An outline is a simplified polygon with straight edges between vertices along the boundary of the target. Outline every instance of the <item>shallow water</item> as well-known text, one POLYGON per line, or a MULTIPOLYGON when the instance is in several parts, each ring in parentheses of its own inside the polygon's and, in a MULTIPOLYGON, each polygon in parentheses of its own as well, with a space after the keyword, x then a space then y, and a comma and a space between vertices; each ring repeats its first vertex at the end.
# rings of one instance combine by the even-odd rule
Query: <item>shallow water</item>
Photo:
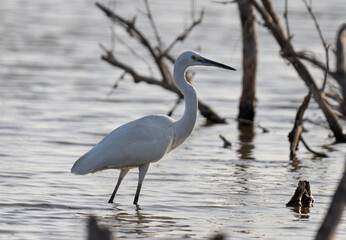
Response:
MULTIPOLYGON (((192 238, 199 239, 208 238, 216 232, 223 232, 233 239, 270 239, 287 238, 294 239, 313 238, 326 212, 343 170, 345 158, 345 145, 335 145, 326 128, 306 122, 304 137, 314 149, 326 151, 328 158, 316 158, 301 147, 296 160, 289 160, 287 134, 291 129, 296 110, 306 93, 306 88, 290 66, 285 65, 278 55, 276 44, 263 28, 259 28, 260 50, 257 96, 258 100, 257 121, 271 131, 265 134, 259 129, 239 129, 233 119, 237 116, 241 74, 241 48, 237 7, 233 5, 220 5, 206 1, 197 1, 197 8, 207 7, 204 23, 195 30, 183 44, 178 44, 172 53, 176 55, 180 52, 200 45, 204 55, 237 68, 236 73, 213 69, 196 68, 195 85, 201 98, 221 115, 229 119, 229 124, 206 126, 201 116, 193 133, 186 143, 157 163, 152 164, 144 182, 138 208, 132 204, 137 182, 137 170, 132 170, 122 183, 114 204, 106 203, 118 178, 118 171, 110 170, 84 176, 70 175, 70 169, 75 160, 117 126, 142 116, 155 113, 167 113, 174 103, 176 96, 156 87, 143 84, 133 84, 129 78, 120 82, 119 87, 108 96, 112 84, 121 73, 100 60, 99 41, 109 46, 110 39, 109 22, 91 1, 15 1, 1 2, 0 9, 1 56, 0 81, 0 239, 86 239, 85 227, 88 215, 93 214, 119 238, 168 239, 192 238), (314 207, 309 209, 285 208, 300 178, 310 181, 315 200, 314 207), (223 149, 218 134, 222 134, 233 143, 231 148, 223 149)), ((152 1, 153 12, 163 39, 168 44, 189 22, 190 2, 180 1, 178 6, 172 1, 152 1)), ((296 0, 290 15, 291 28, 297 48, 311 49, 323 58, 323 52, 314 27, 302 3, 296 0)), ((327 39, 333 43, 337 28, 345 19, 346 5, 340 0, 332 3, 321 1, 313 2, 315 10, 327 39)), ((142 1, 118 1, 117 11, 126 17, 132 17, 143 5, 142 1)), ((126 50, 123 45, 116 45, 116 51, 144 71, 148 70, 141 60, 123 54, 126 50)), ((313 101, 305 116, 321 122, 324 117, 313 101)), ((345 215, 339 225, 337 239, 346 235, 346 220, 345 215)), ((149 35, 153 33, 141 16, 137 21, 149 35)), ((184 109, 181 104, 173 116, 178 119, 184 109)), ((319 81, 323 78, 320 72, 313 71, 319 81)), ((127 35, 119 29, 115 29, 121 38, 127 35)))

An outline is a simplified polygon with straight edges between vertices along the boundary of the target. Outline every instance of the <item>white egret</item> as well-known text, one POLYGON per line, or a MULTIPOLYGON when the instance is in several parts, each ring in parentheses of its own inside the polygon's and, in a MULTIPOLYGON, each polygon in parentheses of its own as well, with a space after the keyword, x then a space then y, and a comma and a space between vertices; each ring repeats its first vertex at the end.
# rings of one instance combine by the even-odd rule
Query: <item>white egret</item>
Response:
POLYGON ((79 174, 84 174, 91 173, 107 169, 120 169, 120 174, 114 190, 109 200, 109 204, 113 202, 116 193, 123 179, 130 169, 137 167, 139 168, 139 176, 136 194, 133 203, 137 204, 143 181, 150 164, 159 160, 166 154, 176 148, 186 140, 194 128, 197 116, 197 97, 195 89, 185 79, 185 72, 188 67, 201 65, 218 67, 231 70, 235 70, 234 68, 210 60, 203 57, 197 53, 192 51, 185 51, 175 60, 173 77, 176 87, 181 91, 184 96, 185 102, 185 110, 183 115, 178 121, 172 118, 164 115, 150 115, 125 124, 114 130, 102 139, 98 144, 76 161, 71 170, 72 173, 79 174))

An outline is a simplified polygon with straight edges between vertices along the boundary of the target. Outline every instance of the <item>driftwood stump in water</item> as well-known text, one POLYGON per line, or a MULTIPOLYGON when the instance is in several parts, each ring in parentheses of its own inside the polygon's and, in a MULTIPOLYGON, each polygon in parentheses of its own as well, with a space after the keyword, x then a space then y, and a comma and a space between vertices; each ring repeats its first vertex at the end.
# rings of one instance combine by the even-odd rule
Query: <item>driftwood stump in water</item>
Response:
POLYGON ((88 228, 88 240, 111 240, 115 239, 113 238, 111 233, 108 229, 104 228, 101 228, 98 226, 96 217, 92 216, 89 217, 88 228))
POLYGON ((299 181, 298 185, 294 194, 291 199, 286 205, 288 207, 294 207, 298 206, 311 207, 313 206, 314 199, 311 192, 310 187, 309 181, 299 181))

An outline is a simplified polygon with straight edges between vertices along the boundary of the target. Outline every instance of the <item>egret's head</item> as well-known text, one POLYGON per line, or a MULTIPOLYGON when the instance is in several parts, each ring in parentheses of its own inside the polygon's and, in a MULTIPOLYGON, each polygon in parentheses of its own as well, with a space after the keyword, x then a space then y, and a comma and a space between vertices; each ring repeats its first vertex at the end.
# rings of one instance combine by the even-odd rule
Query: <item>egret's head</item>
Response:
POLYGON ((235 69, 231 67, 208 59, 195 52, 191 51, 187 51, 183 53, 177 58, 177 61, 181 62, 183 65, 187 67, 192 66, 196 66, 200 65, 207 66, 213 66, 230 70, 235 70, 235 69))

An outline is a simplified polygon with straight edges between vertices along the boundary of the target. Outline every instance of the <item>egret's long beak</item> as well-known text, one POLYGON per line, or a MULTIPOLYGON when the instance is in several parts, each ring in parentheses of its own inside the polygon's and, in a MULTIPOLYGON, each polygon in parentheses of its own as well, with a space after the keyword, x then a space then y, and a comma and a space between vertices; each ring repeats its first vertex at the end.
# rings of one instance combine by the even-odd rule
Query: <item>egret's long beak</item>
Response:
POLYGON ((235 71, 237 70, 229 66, 225 65, 221 63, 216 62, 205 58, 201 58, 200 61, 203 65, 209 66, 213 66, 226 69, 235 71))

